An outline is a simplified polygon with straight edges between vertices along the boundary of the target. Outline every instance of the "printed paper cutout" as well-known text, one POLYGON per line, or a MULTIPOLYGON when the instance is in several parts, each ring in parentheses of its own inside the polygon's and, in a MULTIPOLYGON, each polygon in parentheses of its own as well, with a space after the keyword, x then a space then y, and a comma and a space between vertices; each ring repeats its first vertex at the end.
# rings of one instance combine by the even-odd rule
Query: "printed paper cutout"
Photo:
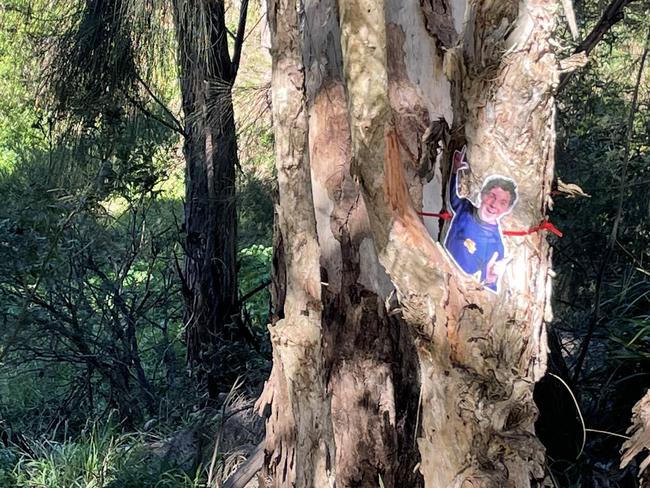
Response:
POLYGON ((499 291, 499 282, 511 258, 507 256, 503 241, 500 219, 514 208, 518 198, 516 182, 510 178, 499 175, 490 175, 484 180, 477 205, 468 198, 460 196, 458 192, 458 171, 469 170, 469 163, 465 160, 466 146, 460 151, 455 151, 452 160, 452 167, 449 190, 449 204, 453 217, 443 245, 454 262, 465 274, 472 276, 482 283, 487 289, 495 293, 499 291))

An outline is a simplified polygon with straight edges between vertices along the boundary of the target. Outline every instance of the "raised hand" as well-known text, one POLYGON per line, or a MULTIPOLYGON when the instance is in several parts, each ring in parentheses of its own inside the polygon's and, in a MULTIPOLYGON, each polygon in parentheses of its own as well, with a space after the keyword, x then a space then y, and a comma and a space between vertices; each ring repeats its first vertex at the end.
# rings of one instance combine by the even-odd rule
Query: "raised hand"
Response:
POLYGON ((455 150, 453 155, 452 162, 452 171, 455 175, 459 171, 469 169, 469 163, 465 159, 467 148, 465 145, 461 150, 455 150))

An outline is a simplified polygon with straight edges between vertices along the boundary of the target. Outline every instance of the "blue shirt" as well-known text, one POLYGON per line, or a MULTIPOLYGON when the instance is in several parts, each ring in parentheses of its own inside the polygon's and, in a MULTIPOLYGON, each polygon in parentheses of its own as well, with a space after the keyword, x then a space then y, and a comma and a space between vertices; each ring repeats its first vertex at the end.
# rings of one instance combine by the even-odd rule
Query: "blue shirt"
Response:
POLYGON ((457 182, 457 176, 453 174, 450 181, 450 204, 454 215, 444 243, 445 247, 457 265, 467 274, 475 277, 493 291, 497 291, 497 282, 485 283, 487 272, 487 265, 492 256, 497 253, 497 260, 504 259, 504 247, 498 223, 490 224, 482 221, 478 214, 478 210, 471 201, 458 195, 457 182))

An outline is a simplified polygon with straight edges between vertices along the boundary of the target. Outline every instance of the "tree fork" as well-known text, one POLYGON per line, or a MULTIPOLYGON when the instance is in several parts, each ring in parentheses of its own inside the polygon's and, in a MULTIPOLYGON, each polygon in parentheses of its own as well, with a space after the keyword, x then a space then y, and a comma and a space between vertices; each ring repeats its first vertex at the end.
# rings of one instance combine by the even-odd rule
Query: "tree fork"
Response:
POLYGON ((545 323, 550 319, 550 250, 542 234, 506 239, 512 261, 500 294, 492 294, 456 269, 438 242, 434 242, 418 216, 427 184, 438 182, 433 192, 444 193, 440 165, 422 173, 422 163, 438 149, 438 164, 448 164, 451 146, 437 148, 429 136, 440 117, 451 127, 452 140, 466 140, 473 172, 464 184, 477 191, 485 177, 494 173, 510 176, 519 184, 519 202, 506 222, 514 228, 532 228, 545 218, 553 172, 554 114, 553 90, 561 71, 550 46, 558 4, 551 0, 444 3, 340 1, 336 8, 327 2, 304 4, 304 28, 299 34, 296 5, 285 0, 268 5, 272 18, 274 73, 273 85, 282 234, 287 277, 286 317, 271 328, 274 348, 274 370, 259 404, 271 403, 272 414, 267 425, 266 472, 274 486, 377 486, 379 479, 387 486, 466 487, 538 487, 543 477, 544 452, 532 429, 537 412, 531 396, 533 385, 544 373, 546 361, 545 323), (420 478, 407 477, 404 460, 390 450, 406 448, 417 433, 420 478), (320 278, 314 277, 314 266, 320 267, 320 278))

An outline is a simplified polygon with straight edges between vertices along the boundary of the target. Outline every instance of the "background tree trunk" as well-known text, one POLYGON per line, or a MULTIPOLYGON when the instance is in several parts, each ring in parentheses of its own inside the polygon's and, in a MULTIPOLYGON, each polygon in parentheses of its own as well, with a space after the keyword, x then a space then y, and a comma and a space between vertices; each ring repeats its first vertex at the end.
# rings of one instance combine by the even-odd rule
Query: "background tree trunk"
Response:
POLYGON ((545 322, 550 319, 550 253, 543 234, 507 238, 506 247, 513 259, 496 296, 459 272, 416 214, 424 201, 443 201, 451 152, 466 142, 473 173, 463 182, 472 196, 490 173, 510 176, 519 183, 519 201, 512 214, 502 220, 505 228, 528 229, 543 221, 549 202, 554 143, 552 87, 558 82, 559 68, 549 42, 555 26, 556 2, 545 0, 490 2, 415 2, 358 0, 353 2, 305 1, 303 10, 290 0, 269 1, 273 51, 273 104, 280 192, 279 225, 287 284, 283 318, 270 327, 274 351, 274 369, 259 403, 272 405, 267 430, 265 479, 269 486, 376 486, 477 487, 538 487, 543 477, 544 452, 532 429, 537 412, 532 397, 533 384, 544 373, 546 358, 545 322))
POLYGON ((236 232, 235 169, 237 165, 237 147, 231 91, 235 73, 228 50, 223 2, 219 0, 207 0, 192 4, 178 0, 174 4, 185 127, 184 153, 186 162, 185 240, 185 292, 188 363, 198 368, 199 376, 207 382, 209 397, 216 397, 219 385, 223 384, 220 348, 233 332, 238 312, 236 261, 236 232))

